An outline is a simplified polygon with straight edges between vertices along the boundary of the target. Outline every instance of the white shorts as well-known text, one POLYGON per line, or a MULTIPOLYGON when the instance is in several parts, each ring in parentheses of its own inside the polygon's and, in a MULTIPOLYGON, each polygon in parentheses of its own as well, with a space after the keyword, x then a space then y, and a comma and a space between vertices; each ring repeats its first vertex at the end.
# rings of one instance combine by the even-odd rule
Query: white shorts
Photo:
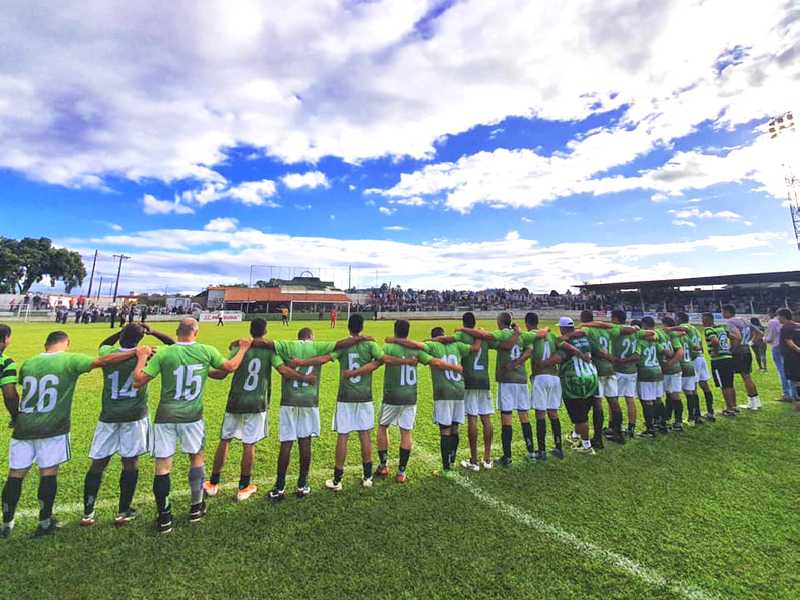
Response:
POLYGON ((654 401, 661 397, 661 382, 644 382, 640 381, 638 384, 638 395, 641 400, 646 401, 654 401))
POLYGON ((696 390, 697 382, 697 378, 696 374, 691 376, 682 376, 682 390, 685 392, 692 392, 696 390))
POLYGON ((320 434, 320 413, 318 407, 281 406, 279 414, 279 442, 294 441, 301 439, 311 437, 318 437, 320 434))
POLYGON ((490 390, 475 390, 469 389, 465 391, 464 403, 466 415, 473 416, 490 415, 494 413, 494 409, 491 397, 490 390))
POLYGON ((658 394, 658 398, 662 398, 663 397, 665 393, 665 389, 664 382, 663 380, 656 382, 656 389, 658 394))
POLYGON ((267 437, 268 431, 267 412, 249 413, 231 413, 226 411, 221 428, 220 439, 225 440, 238 439, 244 444, 252 445, 267 437))
POLYGON ((460 424, 464 422, 465 418, 465 404, 463 400, 434 400, 433 419, 434 423, 443 426, 449 426, 453 424, 460 424))
POLYGON ((153 451, 153 438, 149 418, 147 416, 135 421, 110 423, 101 421, 97 423, 90 449, 89 458, 94 459, 104 459, 118 453, 122 458, 133 458, 153 451))
POLYGON ((561 380, 558 376, 547 374, 541 374, 534 376, 532 384, 532 398, 531 403, 533 408, 538 411, 554 410, 558 410, 561 404, 562 396, 561 380))
POLYGON ((704 356, 699 356, 694 359, 695 376, 696 376, 698 382, 703 382, 711 380, 710 374, 707 363, 704 356))
POLYGON ((666 393, 680 393, 682 390, 682 376, 679 372, 678 374, 664 374, 663 388, 666 393))
POLYGON ((619 396, 618 387, 618 380, 616 374, 615 375, 605 376, 598 376, 598 389, 596 397, 615 398, 619 396))
POLYGON ((379 420, 380 425, 387 427, 392 425, 396 425, 401 429, 410 431, 414 429, 416 417, 416 405, 395 405, 383 403, 381 409, 379 420))
POLYGON ((531 406, 531 401, 527 383, 523 384, 517 383, 498 383, 497 402, 497 407, 500 412, 525 411, 530 410, 531 406))
POLYGON ((353 432, 370 431, 374 429, 374 422, 375 422, 373 402, 337 402, 332 424, 332 430, 341 434, 345 434, 353 432))
POLYGON ((71 457, 70 444, 70 437, 68 433, 46 438, 23 440, 11 439, 9 446, 9 469, 20 470, 29 469, 35 462, 40 469, 50 468, 68 461, 71 457))
POLYGON ((616 373, 618 393, 620 397, 633 398, 637 395, 637 373, 616 373))
POLYGON ((175 454, 178 440, 180 440, 181 451, 188 454, 198 454, 204 447, 205 430, 204 421, 201 419, 195 422, 185 423, 154 423, 154 441, 153 454, 154 458, 169 458, 175 454))

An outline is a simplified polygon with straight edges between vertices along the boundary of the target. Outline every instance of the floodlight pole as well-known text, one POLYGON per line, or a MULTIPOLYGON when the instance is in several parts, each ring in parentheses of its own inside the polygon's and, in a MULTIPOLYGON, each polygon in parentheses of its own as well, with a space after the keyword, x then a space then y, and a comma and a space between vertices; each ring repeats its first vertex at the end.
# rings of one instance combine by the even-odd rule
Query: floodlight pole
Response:
MULTIPOLYGON (((798 249, 800 250, 800 195, 797 193, 800 188, 800 180, 794 175, 791 163, 787 161, 784 165, 786 169, 785 181, 787 188, 787 201, 789 206, 792 223, 796 239, 798 249)), ((787 134, 790 135, 796 135, 796 129, 794 116, 791 110, 770 119, 768 123, 768 129, 771 139, 775 139, 779 137, 785 138, 787 134)))

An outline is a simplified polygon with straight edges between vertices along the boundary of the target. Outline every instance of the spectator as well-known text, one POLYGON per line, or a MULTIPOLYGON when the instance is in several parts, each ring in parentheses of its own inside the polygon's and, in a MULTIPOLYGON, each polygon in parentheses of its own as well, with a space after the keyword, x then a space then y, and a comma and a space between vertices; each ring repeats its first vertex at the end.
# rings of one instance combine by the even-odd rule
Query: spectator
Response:
POLYGON ((785 372, 783 356, 780 338, 781 326, 781 322, 775 310, 771 312, 771 318, 767 325, 767 331, 764 339, 771 347, 771 352, 781 383, 783 394, 781 401, 788 402, 795 399, 793 386, 790 384, 785 372))
POLYGON ((783 359, 784 369, 785 375, 792 389, 792 399, 797 400, 800 396, 800 353, 800 324, 792 319, 793 316, 790 310, 785 308, 777 311, 777 316, 781 325, 780 336, 780 347, 783 359))
POLYGON ((765 330, 757 317, 752 317, 750 321, 751 327, 751 349, 756 360, 756 363, 762 372, 767 372, 766 343, 764 340, 765 336, 765 330))

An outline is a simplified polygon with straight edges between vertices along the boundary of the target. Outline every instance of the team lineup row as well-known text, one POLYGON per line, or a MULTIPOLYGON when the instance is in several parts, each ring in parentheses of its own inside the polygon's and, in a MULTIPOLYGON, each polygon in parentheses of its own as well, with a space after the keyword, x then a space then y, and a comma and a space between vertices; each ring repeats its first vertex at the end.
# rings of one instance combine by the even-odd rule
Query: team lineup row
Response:
POLYGON ((39 469, 39 523, 35 536, 52 534, 61 524, 52 516, 59 465, 69 460, 70 411, 78 377, 93 369, 103 369, 102 409, 90 449, 91 466, 85 477, 83 526, 96 524, 95 507, 103 472, 115 453, 122 459, 117 525, 125 525, 138 515, 131 505, 138 481, 138 457, 150 452, 156 461, 153 489, 157 510, 156 528, 164 534, 174 527, 170 502, 172 459, 178 448, 189 456, 190 522, 200 521, 207 512, 205 496, 216 496, 231 440, 238 439, 244 444, 237 500, 245 501, 258 490, 251 482, 256 443, 265 437, 273 367, 281 376, 277 481, 267 496, 274 501, 284 498, 286 476, 294 443, 299 447, 298 498, 308 496, 312 438, 320 435, 319 386, 322 365, 336 359, 340 374, 333 428, 338 433, 333 477, 325 482, 330 490, 341 491, 349 433, 359 434, 364 487, 371 487, 374 479, 388 477, 389 427, 400 428, 399 459, 395 481, 405 483, 416 417, 418 364, 430 366, 433 386, 433 419, 440 429, 441 472, 446 476, 457 463, 460 424, 468 423, 469 458, 459 462, 463 468, 474 471, 512 464, 513 413, 517 412, 529 460, 546 460, 546 423, 551 423, 554 457, 564 458, 558 409, 564 402, 574 429, 570 440, 576 452, 591 455, 603 446, 603 438, 621 444, 634 435, 638 396, 647 428, 638 435, 652 439, 659 432, 683 431, 683 394, 686 398, 689 419, 696 424, 716 418, 702 340, 706 338, 715 382, 725 397, 725 417, 738 414, 732 378, 741 372, 749 397, 748 408, 757 410, 761 404, 750 374, 750 351, 734 321, 715 326, 712 315, 705 315, 703 337, 684 314, 664 318, 659 329, 651 317, 626 325, 624 311, 614 311, 610 322, 595 321, 587 311, 577 327, 568 316, 559 321, 559 334, 540 328, 536 313, 527 313, 523 332, 506 312, 498 314, 496 332, 478 330, 473 313, 464 313, 463 324, 450 336, 437 326, 426 343, 409 340, 409 321, 399 320, 383 347, 362 334, 364 320, 356 314, 347 321, 350 336, 336 342, 315 341, 311 329, 300 329, 297 340, 268 340, 263 318, 250 322, 250 338, 234 342, 226 359, 215 347, 197 342, 199 323, 190 317, 180 322, 175 338, 133 323, 101 342, 98 357, 70 352, 68 334, 58 331, 47 336, 44 352, 25 361, 20 370, 6 354, 11 341, 11 328, 0 324, 0 387, 14 426, 9 448, 9 474, 2 491, 3 514, 2 537, 10 537, 24 478, 35 462, 39 469), (223 379, 233 374, 210 480, 205 481, 203 401, 207 378, 223 379), (379 463, 373 474, 371 433, 375 425, 371 373, 383 366, 385 370, 377 436, 379 463), (492 460, 492 415, 497 409, 501 416, 502 457, 492 460), (161 376, 161 390, 153 425, 148 414, 148 382, 161 376), (489 351, 496 352, 496 404, 490 394, 489 351), (157 349, 141 343, 147 333, 164 344, 157 349), (697 386, 705 393, 706 417, 701 416, 697 386), (610 427, 604 428, 603 397, 608 401, 610 427), (483 455, 478 453, 478 421, 483 429, 483 455), (624 430, 620 398, 625 398, 628 425, 624 430), (536 440, 528 417, 535 410, 536 440), (589 412, 594 428, 589 437, 589 412))

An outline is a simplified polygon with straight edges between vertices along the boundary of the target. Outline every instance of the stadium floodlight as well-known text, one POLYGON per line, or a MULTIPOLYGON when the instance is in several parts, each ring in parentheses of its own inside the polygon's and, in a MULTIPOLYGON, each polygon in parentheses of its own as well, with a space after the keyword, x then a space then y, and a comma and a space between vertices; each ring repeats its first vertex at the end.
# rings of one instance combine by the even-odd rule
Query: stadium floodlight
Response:
MULTIPOLYGON (((790 159, 783 163, 785 170, 785 181, 787 189, 787 201, 798 248, 800 251, 800 180, 794 173, 790 159)), ((768 120, 768 129, 771 139, 782 137, 787 138, 787 144, 788 152, 792 153, 794 144, 797 140, 796 135, 796 121, 791 110, 768 120)))

